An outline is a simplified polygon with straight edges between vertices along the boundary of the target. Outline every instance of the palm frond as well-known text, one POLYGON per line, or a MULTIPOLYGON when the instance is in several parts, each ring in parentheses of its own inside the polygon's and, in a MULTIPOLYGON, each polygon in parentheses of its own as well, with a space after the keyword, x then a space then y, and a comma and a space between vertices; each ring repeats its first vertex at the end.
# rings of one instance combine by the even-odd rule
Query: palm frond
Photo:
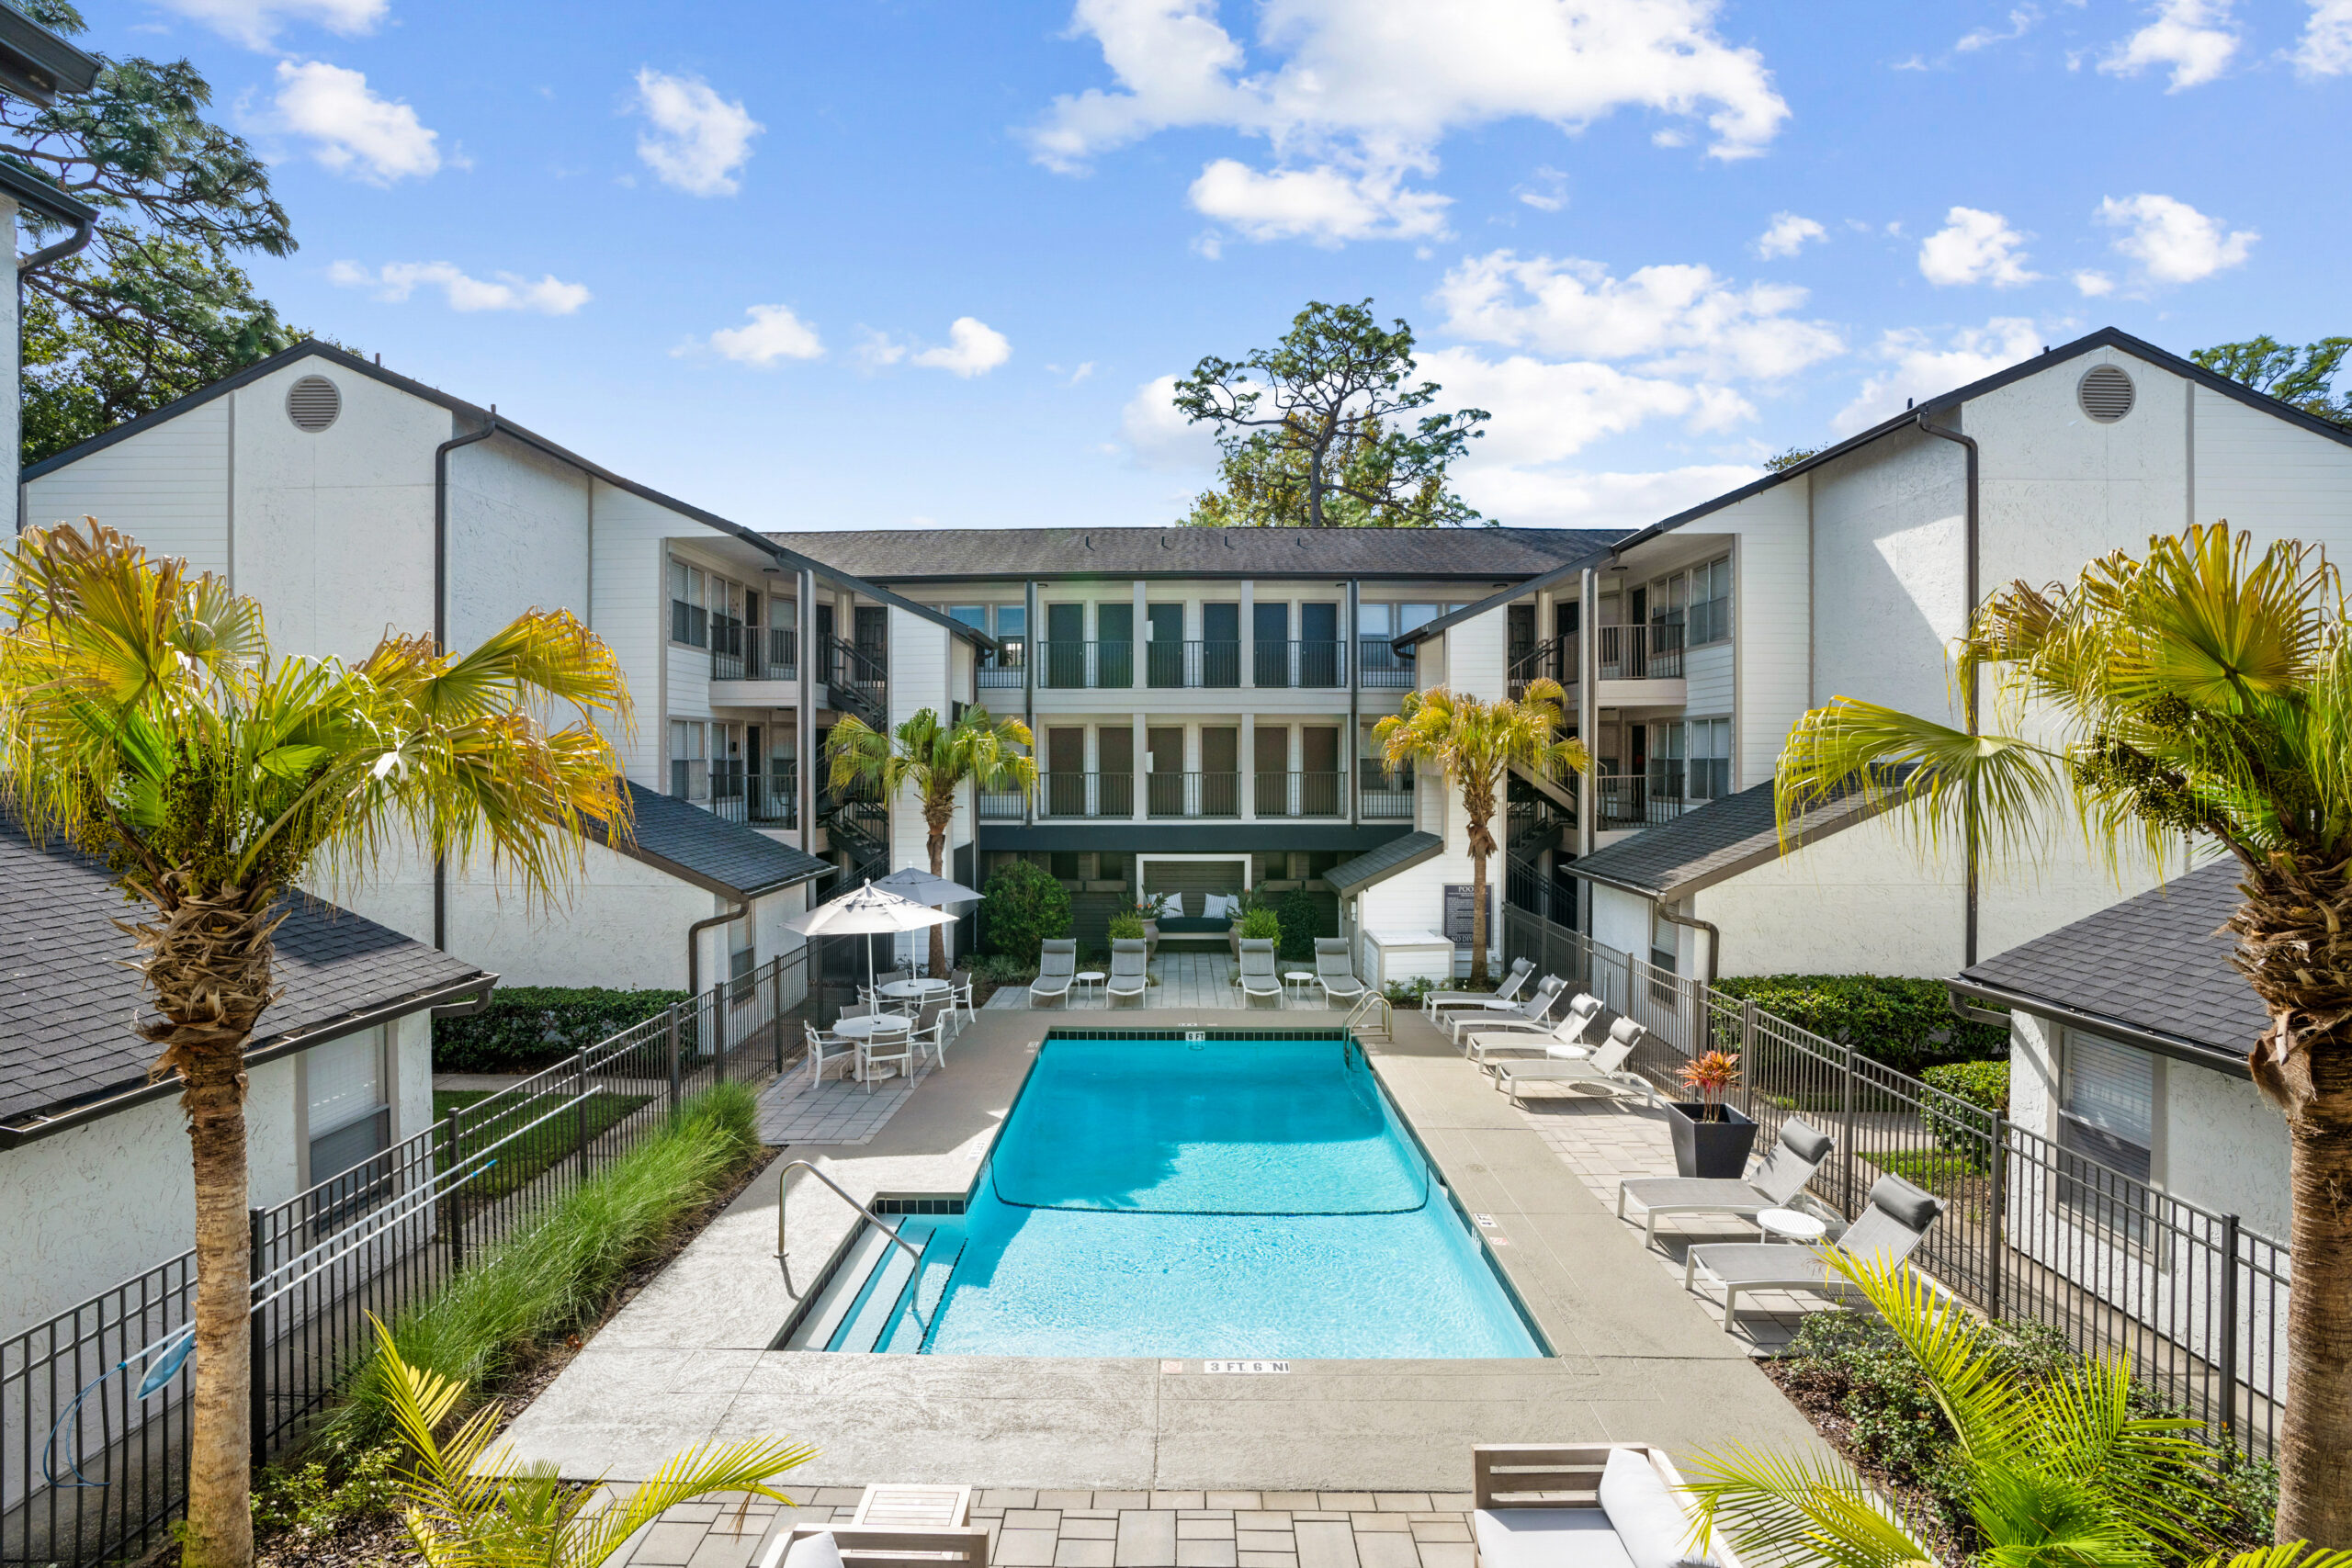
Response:
POLYGON ((2013 737, 1981 735, 1884 705, 1841 697, 1804 716, 1790 732, 1776 766, 1775 812, 1784 847, 1804 814, 1855 795, 1882 808, 1899 809, 1898 823, 1924 851, 1937 854, 1973 840, 1996 856, 2027 861, 2040 852, 2049 812, 2061 801, 2064 758, 2037 744, 2013 737))
POLYGON ((1758 1562, 1821 1562, 1834 1568, 1895 1568, 1930 1557, 1863 1481, 1836 1460, 1802 1452, 1771 1452, 1736 1444, 1681 1460, 1686 1493, 1695 1504, 1697 1546, 1702 1550, 1719 1529, 1743 1556, 1758 1562))

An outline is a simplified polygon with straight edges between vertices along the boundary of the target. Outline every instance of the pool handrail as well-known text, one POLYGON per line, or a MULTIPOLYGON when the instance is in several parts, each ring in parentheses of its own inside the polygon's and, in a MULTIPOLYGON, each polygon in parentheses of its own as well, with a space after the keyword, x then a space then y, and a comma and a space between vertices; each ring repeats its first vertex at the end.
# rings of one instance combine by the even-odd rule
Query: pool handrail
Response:
POLYGON ((919 1267, 922 1259, 922 1252, 881 1220, 870 1209, 810 1162, 804 1160, 795 1160, 786 1163, 778 1173, 778 1246, 776 1256, 780 1265, 788 1269, 786 1235, 786 1183, 791 1171, 797 1168, 807 1170, 840 1196, 896 1245, 904 1249, 919 1267))
POLYGON ((1364 1032, 1368 1033, 1376 1027, 1384 1042, 1394 1042, 1393 1007, 1381 991, 1368 987, 1363 998, 1356 1003, 1343 1021, 1342 1028, 1353 1032, 1360 1022, 1376 1014, 1378 1024, 1363 1023, 1364 1032))

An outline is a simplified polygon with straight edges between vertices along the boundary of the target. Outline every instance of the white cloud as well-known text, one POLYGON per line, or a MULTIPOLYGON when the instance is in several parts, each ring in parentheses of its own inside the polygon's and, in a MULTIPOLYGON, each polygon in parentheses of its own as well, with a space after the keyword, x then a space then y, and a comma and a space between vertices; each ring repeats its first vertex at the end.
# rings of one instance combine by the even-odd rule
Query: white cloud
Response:
POLYGON ((1816 220, 1786 211, 1775 214, 1770 223, 1756 243, 1756 251, 1760 257, 1770 258, 1794 255, 1799 253, 1807 242, 1826 239, 1826 230, 1816 220))
POLYGON ((1983 328, 1961 329, 1939 344, 1925 333, 1911 329, 1886 331, 1873 353, 1887 367, 1868 377, 1854 400, 1834 416, 1833 431, 1839 435, 1850 434, 1904 411, 1906 400, 1927 400, 2039 354, 2045 341, 2035 322, 2027 318, 1994 318, 1983 328))
POLYGON ((2114 242, 2115 250, 2137 262, 2145 277, 2154 283, 2176 284, 2198 281, 2244 263, 2259 234, 2252 231, 2223 231, 2220 221, 2171 197, 2145 193, 2121 199, 2106 197, 2096 213, 2101 222, 2125 230, 2114 242))
POLYGON ((2035 280, 2038 276, 2026 268, 2023 244, 2027 236, 2010 228, 2006 219, 1997 213, 1954 205, 1948 211, 1945 227, 1923 240, 1917 261, 1921 273, 1932 285, 1951 286, 1988 283, 1996 288, 2017 287, 2035 280))
POLYGON ((1512 525, 1611 527, 1634 528, 1673 514, 1758 478, 1757 468, 1740 465, 1702 465, 1655 472, 1594 472, 1558 468, 1497 468, 1462 473, 1458 487, 1465 501, 1487 515, 1512 525))
POLYGON ((2038 6, 2028 5, 2013 8, 2008 15, 2007 31, 1980 27, 1956 40, 1955 49, 1962 52, 1973 52, 2001 42, 2010 41, 2022 37, 2041 19, 2038 6))
POLYGON ((948 344, 912 354, 912 364, 944 369, 965 379, 983 374, 1008 361, 1012 352, 1007 337, 976 319, 966 315, 951 323, 948 344))
POLYGON ((1261 173, 1233 159, 1218 159, 1206 165, 1188 194, 1194 209, 1255 240, 1302 238, 1328 245, 1358 238, 1442 238, 1448 197, 1402 188, 1397 177, 1375 173, 1352 175, 1332 165, 1261 173))
POLYGON ((2352 72, 2352 0, 2312 0, 2312 14, 2292 57, 2300 72, 2312 75, 2338 75, 2352 72))
POLYGON ((780 360, 812 360, 822 356, 825 351, 820 334, 786 306, 763 304, 748 307, 749 321, 741 325, 714 331, 707 339, 708 348, 735 362, 763 367, 775 366, 780 360))
POLYGON ((1061 96, 1028 135, 1035 157, 1053 169, 1075 173, 1102 152, 1171 128, 1218 127, 1267 140, 1275 166, 1248 181, 1219 159, 1194 187, 1195 206, 1222 201, 1263 237, 1424 237, 1437 232, 1443 197, 1406 187, 1407 176, 1434 174, 1436 148, 1451 131, 1527 116, 1573 132, 1623 107, 1706 120, 1712 155, 1730 159, 1759 154, 1790 114, 1756 51, 1727 45, 1712 29, 1719 0, 1272 0, 1253 9, 1256 45, 1268 68, 1250 72, 1249 51, 1220 22, 1215 0, 1077 0, 1071 30, 1098 42, 1117 85, 1061 96))
POLYGON ((698 78, 668 74, 647 66, 638 72, 636 110, 646 118, 649 129, 639 134, 637 146, 639 158, 665 183, 696 196, 732 196, 741 188, 737 176, 751 154, 751 141, 765 128, 751 117, 741 101, 728 101, 698 78))
POLYGON ((1534 172, 1534 180, 1513 188, 1513 193, 1521 203, 1541 211, 1555 212, 1564 209, 1567 204, 1567 176, 1564 172, 1548 166, 1539 166, 1534 172))
POLYGON ((2086 298, 2101 298, 2112 294, 2116 283, 2110 275, 2095 270, 2078 270, 2072 275, 2072 279, 2080 293, 2086 298))
POLYGON ((1219 456, 1212 425, 1190 423, 1175 408, 1173 400, 1178 376, 1170 373, 1140 385, 1122 411, 1121 434, 1130 464, 1149 470, 1204 473, 1213 468, 1219 456))
POLYGON ((424 127, 410 105, 382 98, 369 89, 364 73, 320 62, 280 61, 275 69, 279 86, 275 101, 278 124, 285 130, 311 141, 311 156, 330 170, 383 186, 403 177, 430 175, 441 166, 436 132, 424 127))
POLYGON ((345 37, 370 33, 389 11, 389 0, 160 0, 166 8, 201 23, 253 49, 269 49, 282 27, 309 22, 345 37))
POLYGON ((548 274, 535 281, 511 273, 498 273, 494 282, 473 278, 449 262, 392 263, 374 271, 355 263, 341 260, 329 266, 329 279, 339 286, 374 288, 378 299, 390 302, 405 302, 419 287, 440 288, 449 307, 459 311, 515 310, 554 315, 571 315, 590 301, 592 294, 584 285, 562 282, 548 274))
POLYGON ((1521 354, 1490 360, 1470 349, 1448 348, 1419 355, 1419 372, 1442 385, 1446 406, 1484 408, 1493 415, 1464 459, 1464 468, 1511 468, 1555 463, 1606 437, 1625 434, 1656 419, 1681 419, 1695 430, 1718 431, 1754 416, 1756 411, 1742 395, 1718 383, 1691 384, 1673 378, 1635 373, 1590 360, 1549 361, 1521 354))
POLYGON ((1602 264, 1574 258, 1524 257, 1506 249, 1464 260, 1448 272, 1433 298, 1447 310, 1446 330, 1458 337, 1565 356, 1644 360, 1651 370, 1696 375, 1714 380, 1781 378, 1842 351, 1842 341, 1830 325, 1792 317, 1808 296, 1801 287, 1758 283, 1740 288, 1703 265, 1654 265, 1616 279, 1602 264))
POLYGON ((2212 81, 2227 67, 2241 41, 2232 26, 2232 0, 2159 0, 2147 25, 2110 49, 2098 62, 2098 70, 2111 74, 2134 75, 2152 65, 2168 67, 2172 73, 2166 91, 2176 92, 2212 81))

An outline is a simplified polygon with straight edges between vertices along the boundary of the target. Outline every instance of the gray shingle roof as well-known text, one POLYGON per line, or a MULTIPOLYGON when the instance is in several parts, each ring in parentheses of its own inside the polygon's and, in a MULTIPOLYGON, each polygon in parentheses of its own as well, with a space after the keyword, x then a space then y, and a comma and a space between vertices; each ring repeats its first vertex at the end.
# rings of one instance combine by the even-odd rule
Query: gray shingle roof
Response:
POLYGON ((1416 831, 1403 834, 1329 869, 1323 878, 1342 895, 1354 893, 1437 855, 1442 849, 1442 840, 1433 833, 1416 831))
MULTIPOLYGON (((1769 782, 1698 807, 1666 824, 1645 829, 1568 864, 1567 873, 1670 901, 1778 857, 1781 852, 1773 801, 1774 785, 1769 782)), ((1803 844, 1865 819, 1877 810, 1858 795, 1847 795, 1815 807, 1795 824, 1792 844, 1803 844)))
MULTIPOLYGON (((137 955, 131 942, 109 922, 135 912, 112 887, 101 864, 64 844, 36 847, 14 822, 0 819, 0 1122, 10 1122, 141 1087, 154 1052, 130 1032, 144 1010, 140 977, 122 964, 137 955)), ((287 994, 263 1014, 250 1052, 263 1055, 356 1016, 411 998, 440 996, 494 978, 475 966, 347 911, 317 901, 299 900, 276 935, 276 976, 287 994)))
POLYGON ((2215 934, 2237 904, 2241 867, 2226 858, 1977 964, 1961 975, 1967 982, 2199 1044, 2232 1059, 2243 1058, 2267 1022, 2266 1010, 2246 979, 2230 964, 2231 939, 2215 934))
POLYGON ((631 781, 628 785, 634 819, 634 840, 620 851, 715 890, 746 897, 802 881, 835 869, 827 863, 748 827, 722 819, 712 813, 631 781))
POLYGON ((1135 527, 815 531, 770 534, 777 544, 853 575, 896 582, 1038 577, 1217 576, 1521 580, 1598 552, 1621 536, 1620 531, 1532 528, 1138 528, 1135 527))

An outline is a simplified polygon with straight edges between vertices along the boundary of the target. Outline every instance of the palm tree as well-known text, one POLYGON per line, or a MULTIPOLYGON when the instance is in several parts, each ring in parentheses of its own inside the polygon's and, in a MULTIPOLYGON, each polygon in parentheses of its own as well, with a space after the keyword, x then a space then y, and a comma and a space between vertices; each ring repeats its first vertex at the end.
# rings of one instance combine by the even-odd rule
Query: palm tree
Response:
POLYGON ((1487 864, 1497 844, 1491 826, 1508 771, 1515 766, 1548 776, 1589 769, 1589 754, 1580 740, 1556 738, 1564 726, 1565 692, 1557 682, 1540 678, 1529 683, 1521 698, 1487 701, 1440 688, 1406 695, 1399 713, 1383 717, 1373 731, 1388 767, 1400 767, 1416 759, 1428 762, 1459 788, 1466 818, 1473 872, 1472 987, 1484 988, 1487 983, 1487 864))
POLYGON ((117 886, 145 908, 125 926, 156 1011, 138 1031, 158 1052, 152 1076, 180 1076, 191 1145, 196 1198, 195 1380, 185 1562, 209 1568, 250 1563, 247 1153, 243 1060, 257 1019, 275 1000, 272 941, 288 895, 307 882, 354 880, 393 840, 458 860, 482 852, 534 899, 558 891, 582 859, 582 820, 627 821, 613 750, 594 721, 628 716, 626 686, 609 651, 569 614, 531 611, 463 657, 444 655, 424 638, 390 636, 361 663, 271 657, 259 605, 179 560, 153 558, 125 536, 93 522, 27 532, 14 550, 0 623, 0 802, 35 840, 66 839, 107 861, 117 886), (551 732, 537 716, 563 706, 577 722, 551 732))
MULTIPOLYGON (((2195 1556, 2204 1544, 2182 1507, 2210 1483, 2208 1450, 2188 1435, 2194 1419, 2132 1416, 2131 1371, 2120 1359, 2085 1359, 2050 1379, 2023 1383, 2005 1372, 1990 1325, 1903 1263, 1858 1258, 1830 1248, 1824 1255, 1869 1301, 1911 1359, 1955 1435, 1953 1456, 1983 1547, 1977 1560, 2000 1568, 2153 1568, 2195 1556)), ((1702 1535, 1722 1529, 1753 1562, 1817 1562, 1841 1568, 1902 1568, 1928 1555, 1866 1483, 1837 1461, 1735 1446, 1693 1457, 1686 1466, 1702 1535)))
MULTIPOLYGON (((1036 774, 1034 758, 1022 750, 1035 746, 1032 732, 1019 718, 994 718, 984 706, 974 705, 952 725, 943 723, 934 709, 922 709, 888 736, 846 715, 832 728, 827 742, 831 784, 836 790, 859 782, 879 784, 885 800, 894 800, 910 786, 921 797, 932 874, 945 877, 944 849, 959 793, 967 781, 982 791, 1033 787, 1036 774)), ((937 977, 947 974, 943 927, 933 926, 930 937, 929 971, 937 977)))
POLYGON ((2291 1138, 2294 1283, 2290 1307, 2278 1539, 2352 1543, 2352 1207, 2338 1196, 2352 1186, 2352 942, 2343 919, 2352 909, 2352 645, 2341 581, 2317 547, 2284 540, 2254 556, 2251 539, 2223 524, 2152 538, 2143 561, 2118 552, 2087 564, 2073 586, 2014 583, 1981 606, 1955 654, 1962 691, 1992 675, 1996 714, 2016 733, 1992 736, 1845 697, 1804 716, 1780 760, 1777 801, 1782 822, 1832 791, 1856 786, 1904 810, 1905 826, 1929 847, 1964 838, 1996 863, 2031 855, 2053 815, 2070 812, 2112 866, 2123 857, 2177 863, 2183 844, 2235 857, 2243 900, 2224 929, 2271 1021, 2248 1052, 2253 1080, 2283 1111, 2291 1138))

